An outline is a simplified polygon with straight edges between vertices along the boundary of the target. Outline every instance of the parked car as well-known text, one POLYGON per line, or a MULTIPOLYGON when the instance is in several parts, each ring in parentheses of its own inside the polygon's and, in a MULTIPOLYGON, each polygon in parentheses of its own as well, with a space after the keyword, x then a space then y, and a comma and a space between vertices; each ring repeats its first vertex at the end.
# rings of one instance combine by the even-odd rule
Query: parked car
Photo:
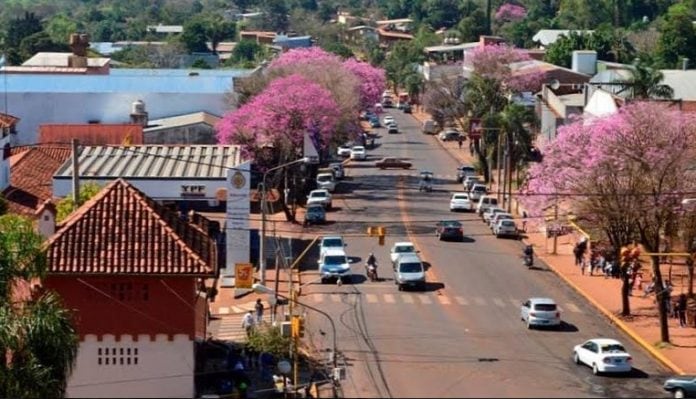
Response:
POLYGON ((375 166, 380 169, 397 168, 410 169, 412 165, 410 162, 404 161, 398 158, 388 157, 375 162, 375 166))
POLYGON ((382 106, 385 108, 392 108, 393 106, 393 101, 391 97, 388 97, 386 96, 382 98, 382 106))
POLYGON ((484 180, 477 176, 465 176, 462 183, 465 191, 470 192, 474 184, 484 184, 484 180))
POLYGON ((332 207, 332 197, 328 190, 324 189, 317 189, 311 191, 307 197, 307 207, 311 204, 317 203, 323 205, 325 208, 330 210, 332 207))
POLYGON ((324 253, 327 249, 340 249, 344 250, 347 245, 344 240, 342 236, 323 236, 320 241, 319 246, 320 251, 320 255, 324 253))
POLYGON ((376 115, 371 118, 370 117, 369 123, 372 128, 378 128, 381 126, 379 118, 376 115))
POLYGON ((526 300, 521 306, 520 316, 523 322, 525 322, 528 329, 530 329, 535 326, 552 326, 559 327, 561 324, 560 312, 554 300, 549 298, 534 297, 526 300))
POLYGON ((405 254, 398 257, 394 266, 394 281, 400 291, 407 287, 412 287, 420 289, 425 289, 426 283, 425 268, 420 258, 415 254, 405 254))
POLYGON ((388 124, 387 130, 388 134, 398 134, 399 132, 398 128, 396 124, 390 124, 389 126, 388 124))
POLYGON ((456 172, 457 178, 457 182, 459 183, 463 182, 464 178, 468 176, 476 176, 477 173, 475 168, 474 167, 470 165, 465 164, 458 167, 456 172))
POLYGON ((483 216, 483 213, 488 209, 492 207, 497 207, 498 203, 497 198, 495 197, 486 195, 486 196, 481 197, 476 207, 476 211, 479 216, 483 216))
POLYGON ((351 271, 349 261, 343 249, 329 249, 322 253, 318 262, 322 284, 326 282, 330 279, 340 279, 344 282, 349 282, 351 278, 351 271))
POLYGON ((573 352, 573 358, 575 363, 579 365, 584 364, 591 367, 594 374, 614 372, 626 373, 632 371, 632 357, 626 351, 623 345, 618 340, 603 338, 594 338, 574 347, 573 352))
POLYGON ((348 144, 343 144, 338 147, 337 151, 337 155, 340 157, 346 157, 350 156, 351 145, 347 143, 348 144))
POLYGON ((333 163, 329 163, 329 168, 333 169, 334 171, 334 177, 339 180, 344 178, 345 176, 345 170, 343 166, 343 163, 339 162, 331 162, 333 163))
POLYGON ((450 202, 450 211, 471 211, 473 208, 471 199, 469 198, 469 194, 461 192, 453 193, 450 202))
POLYGON ((382 122, 385 126, 391 124, 389 123, 395 122, 394 116, 388 115, 384 116, 384 117, 382 122))
POLYGON ((422 128, 422 133, 425 134, 434 134, 436 133, 438 128, 437 124, 438 123, 431 119, 428 119, 423 121, 422 128))
POLYGON ((390 260, 394 266, 396 261, 400 256, 407 254, 414 254, 419 253, 412 242, 397 242, 391 247, 390 254, 390 260))
POLYGON ((316 184, 319 189, 325 189, 329 192, 334 192, 336 187, 336 183, 333 173, 319 173, 316 178, 316 184))
POLYGON ((515 223, 514 220, 506 219, 502 219, 504 220, 499 220, 493 229, 493 233, 495 234, 496 238, 507 237, 511 237, 515 238, 518 236, 519 232, 515 223))
POLYGON ((490 223, 490 219, 497 213, 503 212, 507 212, 505 210, 499 207, 495 206, 491 207, 489 207, 483 214, 482 216, 483 220, 486 224, 490 223))
POLYGON ((367 157, 367 155, 365 147, 361 146, 355 146, 351 148, 351 151, 350 156, 351 160, 365 160, 367 157))
POLYGON ((463 241, 464 237, 463 232, 463 228, 461 222, 453 220, 446 220, 444 221, 439 221, 436 225, 436 235, 440 241, 445 240, 450 240, 463 241))
POLYGON ((444 131, 439 134, 439 139, 443 141, 458 141, 461 137, 463 140, 463 137, 460 132, 453 130, 447 130, 449 131, 444 131))
POLYGON ((477 184, 473 184, 471 189, 469 193, 470 197, 473 201, 479 201, 482 196, 487 194, 488 190, 485 184, 475 183, 477 184))
POLYGON ((489 227, 492 231, 499 221, 504 220, 513 220, 513 218, 512 214, 505 212, 499 212, 501 213, 497 213, 490 218, 489 225, 489 227))
POLYGON ((696 397, 696 375, 677 375, 669 378, 664 382, 663 387, 664 390, 673 393, 674 398, 679 398, 696 397))
POLYGON ((410 104, 408 103, 404 103, 401 108, 403 112, 407 114, 411 114, 412 112, 412 108, 410 104))
POLYGON ((326 222, 326 212, 322 204, 311 204, 306 207, 304 218, 304 225, 317 224, 322 224, 326 222))

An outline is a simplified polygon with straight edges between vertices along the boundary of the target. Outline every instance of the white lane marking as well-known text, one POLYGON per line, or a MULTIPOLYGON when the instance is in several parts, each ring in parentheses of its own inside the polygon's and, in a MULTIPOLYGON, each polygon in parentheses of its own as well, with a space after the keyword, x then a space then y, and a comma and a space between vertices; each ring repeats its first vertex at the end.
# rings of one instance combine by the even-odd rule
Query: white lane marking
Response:
POLYGON ((486 302, 484 298, 480 297, 475 297, 474 300, 475 301, 477 305, 486 305, 486 302))
POLYGON ((505 307, 505 304, 503 300, 499 298, 494 298, 493 301, 497 306, 501 307, 505 307))
POLYGON ((441 295, 437 297, 440 303, 440 304, 445 305, 450 305, 451 303, 450 299, 447 296, 441 295))
POLYGON ((336 294, 331 294, 330 296, 332 301, 336 303, 341 302, 341 298, 340 295, 336 294))
POLYGON ((401 296, 401 297, 404 303, 413 304, 414 302, 413 298, 412 296, 408 294, 405 294, 401 296))
POLYGON ((573 303, 566 303, 566 305, 570 311, 577 313, 582 313, 582 310, 578 308, 578 306, 573 303))
POLYGON ((378 301, 377 295, 373 294, 365 294, 365 297, 368 303, 377 303, 378 301))
POLYGON ((422 304, 432 304, 432 300, 428 296, 424 295, 419 295, 418 297, 420 300, 422 304))
POLYGON ((385 303, 389 303, 391 304, 395 303, 395 299, 393 295, 391 294, 385 294, 383 295, 385 303))
POLYGON ((319 303, 323 301, 324 297, 324 295, 320 293, 315 293, 314 295, 313 293, 313 298, 314 302, 315 302, 319 303))
POLYGON ((459 304, 464 306, 468 305, 468 301, 463 297, 459 296, 456 296, 455 299, 459 304))

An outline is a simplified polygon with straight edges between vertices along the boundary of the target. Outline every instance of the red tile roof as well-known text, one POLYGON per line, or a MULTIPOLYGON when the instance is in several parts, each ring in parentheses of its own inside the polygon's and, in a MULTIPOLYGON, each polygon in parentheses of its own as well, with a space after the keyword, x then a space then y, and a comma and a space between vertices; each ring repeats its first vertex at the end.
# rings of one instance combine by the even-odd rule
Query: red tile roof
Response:
POLYGON ((143 144, 143 129, 141 125, 135 124, 44 124, 40 126, 39 143, 65 143, 69 144, 73 138, 77 138, 81 145, 119 145, 123 143, 125 138, 130 135, 131 139, 130 144, 143 144))
POLYGON ((16 125, 19 120, 19 118, 13 116, 8 114, 2 113, 0 111, 0 128, 9 128, 15 125, 16 125))
POLYGON ((12 147, 10 154, 10 185, 2 192, 8 203, 9 212, 23 215, 28 217, 35 218, 34 212, 44 201, 52 199, 52 176, 70 156, 71 152, 70 148, 66 146, 55 146, 41 145, 29 147, 12 147))
POLYGON ((47 242, 47 252, 50 274, 113 275, 154 275, 209 276, 215 273, 217 258, 216 242, 196 225, 182 220, 177 213, 159 204, 122 179, 118 179, 108 185, 71 215, 47 242))

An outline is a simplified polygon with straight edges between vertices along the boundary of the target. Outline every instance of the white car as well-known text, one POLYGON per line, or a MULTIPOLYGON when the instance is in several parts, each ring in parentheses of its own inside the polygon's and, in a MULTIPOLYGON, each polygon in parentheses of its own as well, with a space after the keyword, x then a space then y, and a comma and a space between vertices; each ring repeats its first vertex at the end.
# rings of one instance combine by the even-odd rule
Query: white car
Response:
POLYGON ((332 197, 328 190, 324 189, 317 189, 311 191, 307 197, 306 206, 311 204, 316 203, 323 205, 325 209, 332 209, 332 197))
POLYGON ((342 144, 344 145, 340 145, 337 150, 337 155, 341 157, 346 157, 350 156, 351 152, 351 146, 347 144, 342 144))
POLYGON ((347 245, 344 240, 342 236, 323 236, 320 241, 319 247, 320 249, 320 256, 328 250, 333 250, 337 249, 344 250, 347 245))
POLYGON ((530 329, 535 326, 552 326, 559 327, 561 324, 560 312, 554 300, 549 298, 542 298, 536 297, 534 298, 530 298, 523 302, 520 309, 520 316, 523 322, 525 322, 528 329, 530 329))
POLYGON ((390 115, 386 115, 383 119, 383 125, 388 125, 392 123, 395 123, 395 119, 390 115))
POLYGON ((487 194, 488 192, 487 188, 485 184, 473 184, 473 185, 469 193, 471 200, 475 201, 479 201, 481 197, 487 194))
POLYGON ((497 238, 506 237, 518 237, 518 230, 514 220, 504 219, 498 221, 493 230, 493 232, 497 238))
POLYGON ((466 211, 470 211, 474 208, 472 206, 472 202, 470 199, 468 194, 463 192, 456 192, 452 194, 450 202, 450 211, 457 211, 461 210, 466 211))
POLYGON ((623 345, 618 340, 603 338, 594 338, 574 347, 573 352, 573 358, 576 364, 584 364, 590 366, 594 374, 614 372, 625 373, 632 371, 632 357, 626 351, 623 345))
POLYGON ((514 219, 512 214, 505 212, 500 212, 495 214, 490 218, 489 223, 489 227, 492 231, 498 223, 500 221, 506 219, 510 220, 514 219))
POLYGON ((405 254, 417 254, 418 252, 412 242, 396 242, 392 247, 390 251, 390 257, 392 264, 395 264, 396 260, 401 256, 405 254))
POLYGON ((332 173, 319 173, 316 178, 317 187, 321 189, 325 189, 331 193, 335 191, 336 186, 336 182, 332 173))
POLYGON ((476 207, 476 211, 479 216, 482 216, 485 211, 489 208, 494 207, 496 207, 498 204, 497 198, 492 196, 483 196, 478 202, 477 206, 476 207))
POLYGON ((351 148, 350 157, 353 160, 365 160, 367 157, 366 151, 365 147, 361 146, 355 146, 351 148))
POLYGON ((497 213, 503 212, 507 212, 505 210, 499 207, 489 207, 482 215, 483 219, 486 224, 490 223, 490 219, 497 213))

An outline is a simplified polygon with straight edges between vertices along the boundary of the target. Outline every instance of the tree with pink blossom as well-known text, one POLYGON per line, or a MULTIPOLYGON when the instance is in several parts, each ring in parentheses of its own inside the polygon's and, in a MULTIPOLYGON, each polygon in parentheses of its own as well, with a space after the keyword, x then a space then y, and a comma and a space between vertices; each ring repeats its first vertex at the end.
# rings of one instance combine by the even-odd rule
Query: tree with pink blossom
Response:
POLYGON ((359 61, 354 58, 350 58, 343 62, 343 67, 356 76, 359 82, 360 107, 364 109, 372 106, 379 101, 386 86, 386 79, 385 72, 382 68, 377 68, 365 62, 359 61))
POLYGON ((501 89, 508 92, 517 93, 525 91, 539 91, 543 74, 541 71, 533 69, 525 70, 521 70, 520 65, 526 61, 531 61, 531 58, 526 51, 504 44, 496 44, 477 47, 466 54, 465 61, 466 65, 473 69, 473 73, 477 75, 501 84, 501 89))
POLYGON ((507 22, 514 22, 522 20, 527 17, 527 12, 525 8, 521 6, 515 4, 509 3, 503 3, 498 9, 495 15, 495 19, 498 21, 507 22))
MULTIPOLYGON (((545 146, 543 161, 530 168, 526 187, 520 192, 522 202, 530 215, 542 220, 550 207, 559 206, 572 210, 582 222, 601 231, 617 252, 619 248, 637 241, 650 253, 660 252, 662 236, 672 234, 668 229, 675 224, 679 216, 680 202, 685 194, 696 190, 696 177, 693 167, 693 160, 696 156, 696 117, 661 104, 648 102, 636 102, 623 107, 619 113, 601 119, 581 120, 560 128, 556 139, 545 146)), ((668 299, 665 295, 658 256, 651 256, 652 272, 655 277, 655 293, 659 311, 662 341, 669 342, 666 306, 668 299)), ((622 293, 623 314, 630 315, 628 273, 624 267, 622 293)))

